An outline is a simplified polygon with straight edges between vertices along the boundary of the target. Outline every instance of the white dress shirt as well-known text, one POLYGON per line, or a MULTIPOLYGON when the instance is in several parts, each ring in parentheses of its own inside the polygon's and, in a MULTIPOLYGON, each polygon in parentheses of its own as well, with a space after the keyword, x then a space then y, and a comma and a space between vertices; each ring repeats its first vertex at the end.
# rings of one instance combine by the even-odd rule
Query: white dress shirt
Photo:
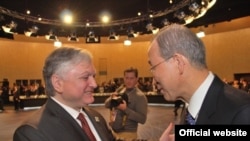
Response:
POLYGON ((62 103, 61 103, 53 97, 51 97, 52 99, 53 100, 66 110, 76 121, 80 126, 82 126, 81 122, 77 118, 80 112, 83 113, 84 116, 87 121, 89 126, 97 141, 101 141, 100 137, 96 130, 91 121, 85 112, 81 109, 80 111, 76 111, 76 110, 62 103))
POLYGON ((188 105, 188 110, 192 116, 193 118, 194 116, 195 120, 197 120, 199 111, 202 105, 204 99, 211 84, 214 78, 214 74, 211 72, 209 72, 209 75, 207 77, 202 83, 199 87, 194 93, 190 100, 189 104, 188 105))

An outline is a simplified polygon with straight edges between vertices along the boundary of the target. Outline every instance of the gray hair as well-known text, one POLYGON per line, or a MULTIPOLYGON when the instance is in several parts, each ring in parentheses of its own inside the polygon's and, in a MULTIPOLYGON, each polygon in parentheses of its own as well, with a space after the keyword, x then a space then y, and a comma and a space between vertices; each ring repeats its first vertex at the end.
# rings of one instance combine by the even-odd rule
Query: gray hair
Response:
POLYGON ((54 96, 54 88, 51 81, 51 78, 53 74, 56 74, 62 77, 63 77, 66 72, 70 70, 71 70, 71 68, 82 61, 87 61, 85 62, 91 63, 92 61, 92 54, 88 51, 84 49, 69 47, 62 47, 55 50, 46 58, 43 69, 43 76, 45 83, 46 94, 50 96, 54 96))
POLYGON ((193 32, 183 25, 173 24, 172 25, 165 27, 162 29, 160 31, 154 38, 154 39, 157 43, 158 44, 161 56, 166 59, 172 56, 176 53, 182 54, 184 56, 190 61, 191 65, 192 65, 197 68, 207 68, 206 61, 206 52, 205 47, 201 39, 196 36, 193 32))

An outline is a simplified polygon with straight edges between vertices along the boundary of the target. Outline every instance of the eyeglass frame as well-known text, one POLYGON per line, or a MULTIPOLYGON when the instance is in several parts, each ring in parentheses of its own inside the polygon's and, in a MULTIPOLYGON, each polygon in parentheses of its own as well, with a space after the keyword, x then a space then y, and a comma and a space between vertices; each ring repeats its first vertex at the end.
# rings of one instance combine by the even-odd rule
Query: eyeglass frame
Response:
POLYGON ((171 56, 167 58, 160 62, 155 65, 151 66, 149 70, 151 71, 149 72, 153 72, 157 66, 158 66, 172 58, 174 56, 171 56))

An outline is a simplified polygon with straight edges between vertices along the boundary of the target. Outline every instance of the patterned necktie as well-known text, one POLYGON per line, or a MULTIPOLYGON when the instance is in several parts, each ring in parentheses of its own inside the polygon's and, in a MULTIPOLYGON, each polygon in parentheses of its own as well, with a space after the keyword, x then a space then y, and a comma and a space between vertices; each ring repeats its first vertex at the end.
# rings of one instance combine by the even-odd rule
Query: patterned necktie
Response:
POLYGON ((195 120, 189 112, 187 109, 186 113, 187 112, 185 120, 187 125, 195 125, 195 120))
POLYGON ((96 141, 96 140, 87 122, 83 114, 81 113, 78 114, 80 115, 76 118, 79 119, 81 122, 83 131, 85 132, 91 141, 96 141))

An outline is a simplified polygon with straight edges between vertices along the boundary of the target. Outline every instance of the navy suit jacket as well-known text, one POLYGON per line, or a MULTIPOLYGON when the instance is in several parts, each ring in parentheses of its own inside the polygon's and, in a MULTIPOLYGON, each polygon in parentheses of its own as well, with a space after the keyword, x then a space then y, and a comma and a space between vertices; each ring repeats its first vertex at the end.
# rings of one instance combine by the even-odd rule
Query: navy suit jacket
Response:
MULTIPOLYGON (((85 134, 80 126, 73 117, 58 104, 49 97, 45 105, 35 113, 32 117, 19 127, 16 130, 13 137, 13 141, 89 141, 87 135, 85 134)), ((102 115, 101 115, 96 111, 90 108, 85 108, 85 110, 97 131, 102 141, 113 141, 114 137, 111 131, 108 127, 106 122, 102 115)))
POLYGON ((236 89, 220 80, 216 75, 206 95, 197 118, 196 124, 230 124, 228 125, 237 124, 246 124, 250 125, 250 94, 247 93, 241 90, 236 89))

